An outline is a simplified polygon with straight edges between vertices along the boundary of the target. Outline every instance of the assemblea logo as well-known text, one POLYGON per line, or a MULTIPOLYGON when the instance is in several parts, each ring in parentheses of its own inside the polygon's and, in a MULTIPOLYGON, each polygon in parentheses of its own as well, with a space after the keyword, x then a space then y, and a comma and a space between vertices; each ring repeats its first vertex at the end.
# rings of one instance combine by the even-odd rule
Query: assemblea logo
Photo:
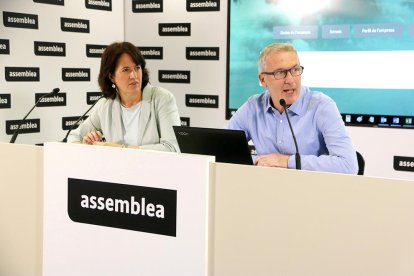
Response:
POLYGON ((177 191, 173 190, 106 182, 69 178, 68 181, 68 212, 70 219, 76 222, 144 232, 172 236, 176 237, 177 201, 177 191))

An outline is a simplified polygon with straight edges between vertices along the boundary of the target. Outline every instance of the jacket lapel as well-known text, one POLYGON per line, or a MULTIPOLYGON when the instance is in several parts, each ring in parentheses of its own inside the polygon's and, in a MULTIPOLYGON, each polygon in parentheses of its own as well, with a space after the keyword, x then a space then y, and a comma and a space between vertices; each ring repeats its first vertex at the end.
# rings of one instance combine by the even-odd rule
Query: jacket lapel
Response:
POLYGON ((138 145, 142 144, 143 137, 145 130, 150 118, 151 112, 152 89, 152 87, 150 84, 147 84, 143 91, 143 96, 141 104, 141 109, 139 118, 138 139, 138 145))

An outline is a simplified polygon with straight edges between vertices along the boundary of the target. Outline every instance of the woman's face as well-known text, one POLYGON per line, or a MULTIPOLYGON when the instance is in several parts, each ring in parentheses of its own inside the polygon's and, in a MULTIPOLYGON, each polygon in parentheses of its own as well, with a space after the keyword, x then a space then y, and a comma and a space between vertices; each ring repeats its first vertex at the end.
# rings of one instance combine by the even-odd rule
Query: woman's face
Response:
POLYGON ((141 93, 142 77, 142 70, 141 66, 136 64, 129 54, 123 53, 119 58, 115 70, 114 75, 111 75, 110 78, 117 88, 118 92, 121 96, 132 96, 137 93, 141 93))

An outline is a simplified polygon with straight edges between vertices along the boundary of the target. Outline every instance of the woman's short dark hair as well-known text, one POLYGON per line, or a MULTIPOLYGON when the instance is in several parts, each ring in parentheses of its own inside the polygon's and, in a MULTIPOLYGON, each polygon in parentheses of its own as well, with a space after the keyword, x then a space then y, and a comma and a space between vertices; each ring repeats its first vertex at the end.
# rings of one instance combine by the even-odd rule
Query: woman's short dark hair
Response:
POLYGON ((112 87, 112 82, 109 75, 114 75, 116 66, 119 59, 121 55, 125 53, 129 55, 137 65, 140 65, 142 69, 142 82, 141 89, 143 90, 149 81, 149 75, 148 71, 146 67, 146 62, 143 56, 138 48, 131 43, 127 42, 116 42, 109 45, 102 54, 100 70, 98 78, 98 83, 104 96, 105 97, 114 99, 117 93, 116 89, 112 87))

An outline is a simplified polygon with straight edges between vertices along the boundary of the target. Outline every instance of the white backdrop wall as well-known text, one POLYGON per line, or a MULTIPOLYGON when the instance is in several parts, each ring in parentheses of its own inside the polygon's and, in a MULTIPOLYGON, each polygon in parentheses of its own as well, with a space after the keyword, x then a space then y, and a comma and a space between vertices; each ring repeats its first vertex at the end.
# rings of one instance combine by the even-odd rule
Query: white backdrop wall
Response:
MULTIPOLYGON (((170 90, 176 96, 182 123, 193 126, 222 128, 225 123, 226 78, 227 12, 227 1, 177 0, 167 0, 113 1, 109 0, 91 1, 100 3, 107 2, 111 3, 112 11, 86 9, 86 3, 91 0, 66 1, 63 6, 33 2, 49 2, 62 3, 62 0, 24 0, 8 1, 0 0, 0 7, 2 20, 5 12, 33 14, 38 15, 39 29, 31 29, 0 26, 0 142, 9 142, 11 135, 6 134, 6 120, 20 120, 35 103, 35 93, 46 93, 58 86, 66 96, 67 106, 37 107, 28 118, 40 118, 40 132, 19 135, 16 142, 31 144, 48 141, 60 141, 67 131, 62 129, 62 118, 66 118, 80 116, 89 106, 86 101, 88 92, 98 92, 97 79, 99 68, 99 58, 86 57, 86 44, 105 45, 118 40, 128 40, 144 50, 152 84, 162 86, 170 90), (40 81, 34 82, 5 81, 5 67, 40 67, 40 81), (58 42, 66 44, 66 57, 38 56, 34 55, 34 41, 58 42), (60 27, 60 17, 90 20, 90 33, 63 32, 60 27), (90 68, 90 81, 62 81, 62 68, 90 68), (10 53, 5 55, 1 45, 4 40, 9 40, 10 53), (6 96, 10 97, 10 107, 3 103, 6 96), (194 56, 187 56, 191 50, 194 56)), ((396 178, 414 179, 414 173, 393 170, 393 156, 414 156, 414 131, 409 129, 397 129, 354 127, 347 127, 357 149, 363 154, 366 160, 365 174, 373 176, 396 178)), ((308 79, 304 75, 304 82, 308 79)))
POLYGON ((153 84, 165 87, 174 93, 184 125, 185 118, 190 118, 190 125, 204 127, 223 127, 225 123, 226 77, 227 1, 219 0, 208 1, 192 0, 181 0, 167 1, 158 0, 156 1, 141 1, 146 2, 158 3, 162 4, 162 12, 158 10, 151 12, 147 9, 142 9, 138 12, 133 12, 134 2, 127 1, 125 5, 125 38, 139 47, 161 47, 163 51, 163 59, 147 59, 148 68, 150 72, 150 80, 153 84), (187 83, 175 83, 158 76, 160 71, 188 71, 189 79, 187 83), (162 24, 173 24, 179 27, 185 24, 190 24, 190 33, 185 35, 181 32, 159 33, 162 24), (216 57, 197 56, 188 58, 186 52, 188 47, 197 47, 197 53, 202 54, 211 48, 215 49, 216 57), (200 11, 194 11, 191 6, 198 3, 202 4, 211 3, 211 7, 207 7, 200 11), (189 99, 197 99, 200 103, 191 103, 189 99), (216 58, 211 60, 202 58, 216 58))
POLYGON ((124 5, 122 1, 56 0, 22 0, 10 1, 0 0, 1 17, 0 34, 0 41, 8 41, 9 54, 0 54, 0 103, 0 134, 0 141, 8 142, 12 136, 7 134, 6 121, 21 120, 35 103, 35 94, 48 93, 54 88, 60 88, 60 92, 57 96, 66 98, 66 105, 36 107, 27 119, 39 119, 39 124, 36 129, 31 129, 32 133, 21 133, 17 138, 16 143, 34 144, 49 141, 61 141, 67 132, 61 124, 72 117, 79 117, 88 109, 87 92, 99 92, 97 81, 100 63, 100 54, 95 57, 88 57, 86 53, 86 45, 97 45, 96 49, 101 49, 105 45, 117 40, 124 40, 124 28, 123 19, 124 5), (24 73, 28 67, 39 67, 38 81, 7 81, 6 67, 20 67, 24 73), (36 29, 20 27, 5 27, 5 21, 16 21, 34 16, 38 24, 36 29), (44 51, 42 56, 35 54, 35 43, 52 43, 52 48, 63 47, 64 56, 49 56, 60 51, 44 51), (62 74, 63 70, 72 70, 88 76, 77 82, 74 77, 63 80, 62 74), (69 22, 68 18, 75 22, 71 31, 62 31, 61 21, 69 22), (102 3, 108 3, 111 10, 102 10, 102 3), (76 32, 84 26, 89 27, 89 32, 76 32), (3 104, 6 99, 8 104, 3 104))

